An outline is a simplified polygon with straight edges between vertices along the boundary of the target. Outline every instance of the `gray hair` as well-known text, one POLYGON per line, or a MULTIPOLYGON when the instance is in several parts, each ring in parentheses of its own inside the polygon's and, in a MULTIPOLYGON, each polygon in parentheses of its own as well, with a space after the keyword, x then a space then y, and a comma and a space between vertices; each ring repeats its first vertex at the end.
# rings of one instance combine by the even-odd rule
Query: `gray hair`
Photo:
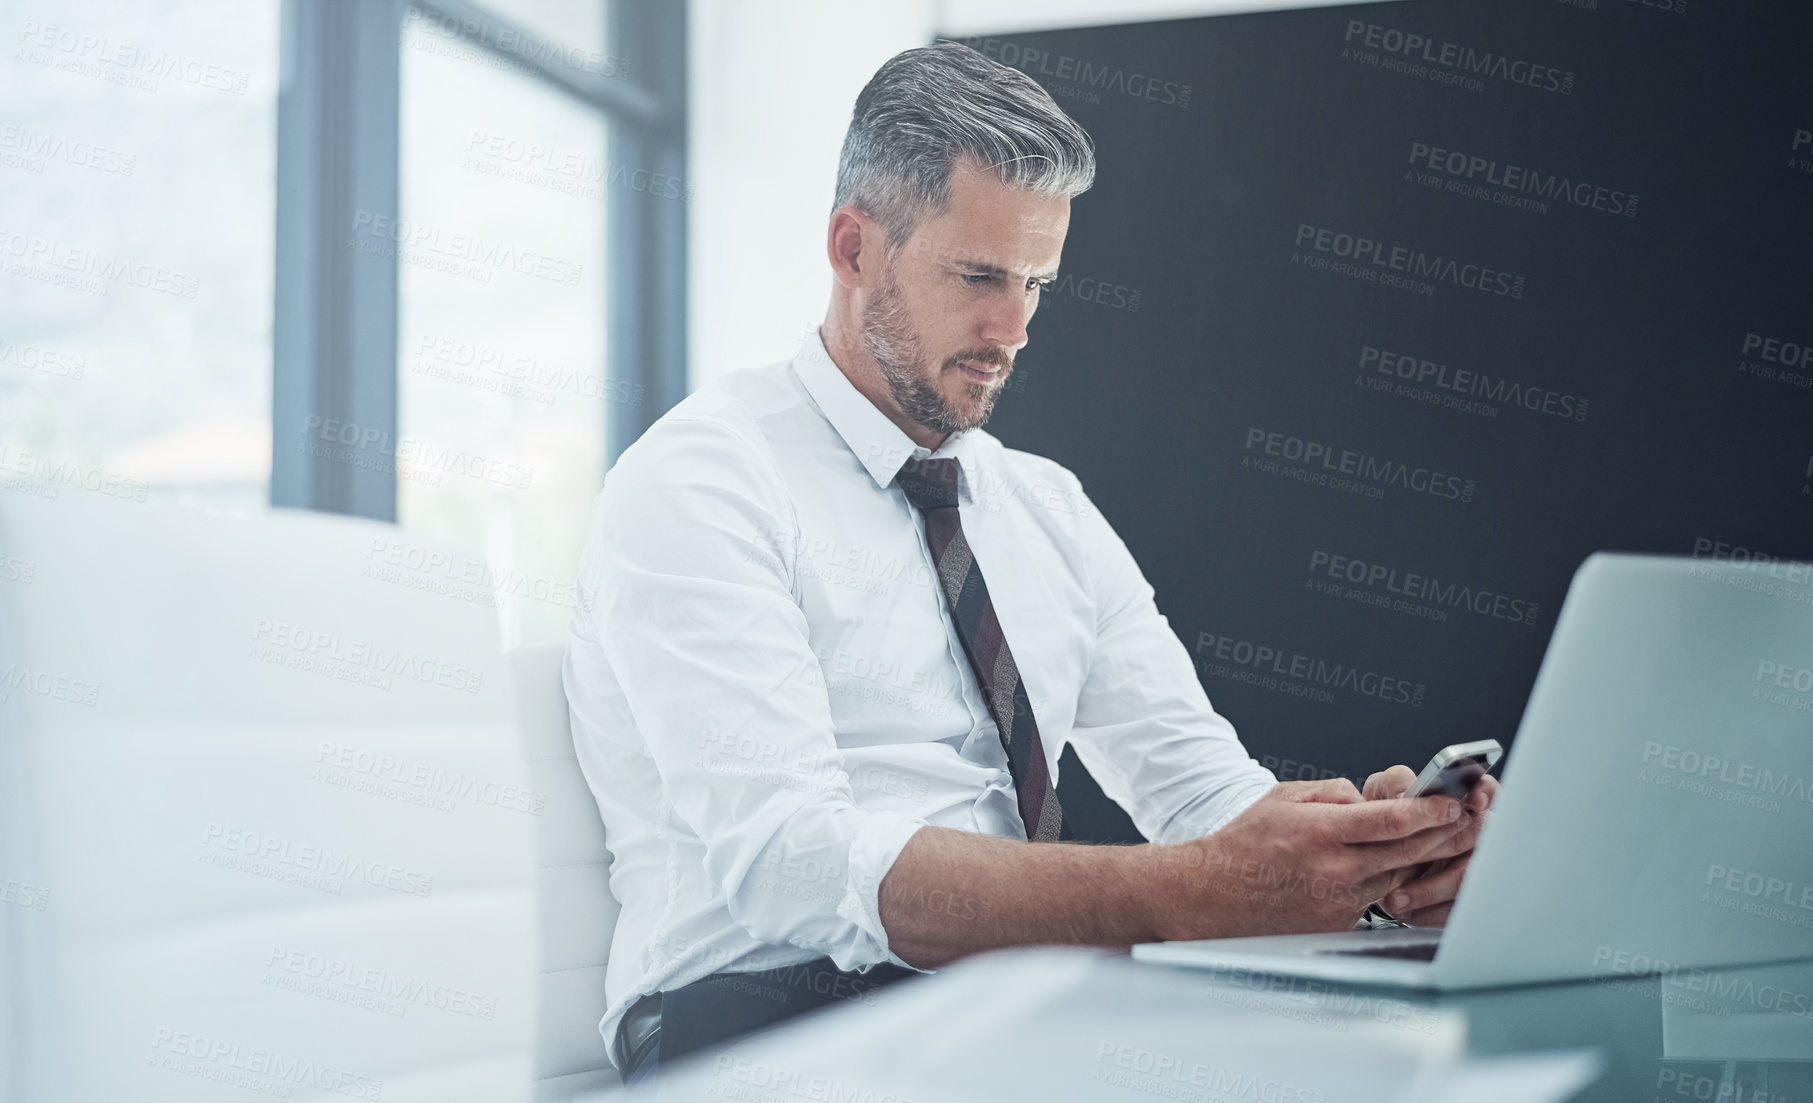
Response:
POLYGON ((902 51, 884 64, 859 94, 841 150, 834 206, 852 205, 876 220, 887 235, 887 253, 895 256, 922 218, 948 210, 952 172, 960 159, 973 158, 1008 186, 1050 196, 1075 196, 1091 188, 1095 175, 1094 146, 1087 133, 1030 77, 954 41, 902 51))

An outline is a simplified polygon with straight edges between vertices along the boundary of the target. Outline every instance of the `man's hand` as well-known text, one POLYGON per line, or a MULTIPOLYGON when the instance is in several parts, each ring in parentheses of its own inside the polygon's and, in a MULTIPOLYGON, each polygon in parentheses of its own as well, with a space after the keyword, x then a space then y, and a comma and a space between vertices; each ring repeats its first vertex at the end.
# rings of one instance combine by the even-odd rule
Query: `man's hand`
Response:
MULTIPOLYGON (((1499 786, 1497 779, 1487 774, 1469 793, 1464 804, 1470 816, 1469 825, 1461 836, 1466 848, 1456 855, 1419 866, 1408 881, 1380 900, 1383 906, 1395 916, 1415 926, 1443 926, 1447 920, 1468 866, 1471 854, 1499 786)), ((1416 774, 1408 766, 1397 765, 1369 777, 1361 791, 1367 801, 1398 799, 1415 782, 1416 774)))
POLYGON ((1476 817, 1453 799, 1369 800, 1347 780, 1280 783, 1213 835, 1183 843, 1126 847, 1022 842, 940 827, 923 827, 908 840, 877 890, 877 905, 891 951, 912 966, 934 968, 981 950, 1033 944, 1128 946, 1141 942, 1349 930, 1370 902, 1391 896, 1422 870, 1425 890, 1439 896, 1443 876, 1457 881, 1464 867, 1449 864, 1472 848, 1476 817))
POLYGON ((1189 939, 1243 935, 1340 931, 1352 927, 1367 905, 1408 883, 1414 870, 1449 860, 1471 848, 1471 818, 1457 801, 1439 796, 1417 801, 1368 801, 1346 780, 1281 783, 1215 834, 1183 844, 1152 848, 1155 870, 1181 884, 1177 891, 1163 894, 1165 904, 1157 917, 1165 939, 1189 939))

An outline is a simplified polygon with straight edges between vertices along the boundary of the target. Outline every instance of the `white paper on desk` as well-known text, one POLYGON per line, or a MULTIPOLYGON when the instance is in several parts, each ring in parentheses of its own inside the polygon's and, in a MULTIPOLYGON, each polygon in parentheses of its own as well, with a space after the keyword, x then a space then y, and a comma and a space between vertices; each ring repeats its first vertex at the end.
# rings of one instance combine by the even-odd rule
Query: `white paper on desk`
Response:
POLYGON ((1808 1014, 1808 993, 1813 993, 1813 962, 1788 962, 1745 967, 1679 969, 1662 977, 1658 994, 1662 1004, 1663 1058, 1672 1060, 1759 1061, 1813 1061, 1813 1014, 1808 1014))
POLYGON ((1484 1100, 1524 1103, 1559 1103, 1575 1096, 1598 1078, 1603 1062, 1595 1051, 1567 1051, 1464 1060, 1429 1070, 1428 1082, 1415 1084, 1402 1103, 1474 1103, 1484 1100))
POLYGON ((1595 1065, 1578 1055, 1474 1062, 1456 1056, 1450 1036, 1415 1044, 1381 1045, 1375 1029, 1350 1032, 1204 998, 1201 987, 1187 978, 1087 951, 1042 949, 986 955, 880 995, 875 1003, 808 1017, 714 1055, 665 1069, 653 1098, 679 1100, 734 1099, 752 1103, 847 1100, 869 1103, 957 1103, 1022 1099, 1194 1103, 1392 1103, 1490 1099, 1497 1103, 1556 1103, 1592 1080, 1595 1065))

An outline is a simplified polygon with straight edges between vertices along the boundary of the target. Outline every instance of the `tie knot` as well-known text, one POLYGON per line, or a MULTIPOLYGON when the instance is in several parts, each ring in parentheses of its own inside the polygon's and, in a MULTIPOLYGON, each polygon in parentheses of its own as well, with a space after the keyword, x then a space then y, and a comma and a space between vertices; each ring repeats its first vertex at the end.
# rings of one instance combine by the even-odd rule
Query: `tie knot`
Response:
POLYGON ((959 464, 955 458, 935 459, 909 459, 897 473, 896 481, 913 504, 922 511, 944 508, 955 508, 958 504, 958 486, 959 464))

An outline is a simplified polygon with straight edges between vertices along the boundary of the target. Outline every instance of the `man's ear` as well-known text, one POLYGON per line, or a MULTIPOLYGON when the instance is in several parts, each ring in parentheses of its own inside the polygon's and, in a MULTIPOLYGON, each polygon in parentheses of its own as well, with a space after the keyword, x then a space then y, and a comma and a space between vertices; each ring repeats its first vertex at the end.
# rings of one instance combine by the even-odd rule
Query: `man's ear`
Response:
POLYGON ((827 231, 827 255, 835 279, 846 288, 859 289, 868 284, 870 275, 865 266, 863 254, 865 245, 871 246, 870 257, 874 256, 874 246, 880 243, 882 232, 878 224, 857 208, 845 204, 832 212, 827 231))

